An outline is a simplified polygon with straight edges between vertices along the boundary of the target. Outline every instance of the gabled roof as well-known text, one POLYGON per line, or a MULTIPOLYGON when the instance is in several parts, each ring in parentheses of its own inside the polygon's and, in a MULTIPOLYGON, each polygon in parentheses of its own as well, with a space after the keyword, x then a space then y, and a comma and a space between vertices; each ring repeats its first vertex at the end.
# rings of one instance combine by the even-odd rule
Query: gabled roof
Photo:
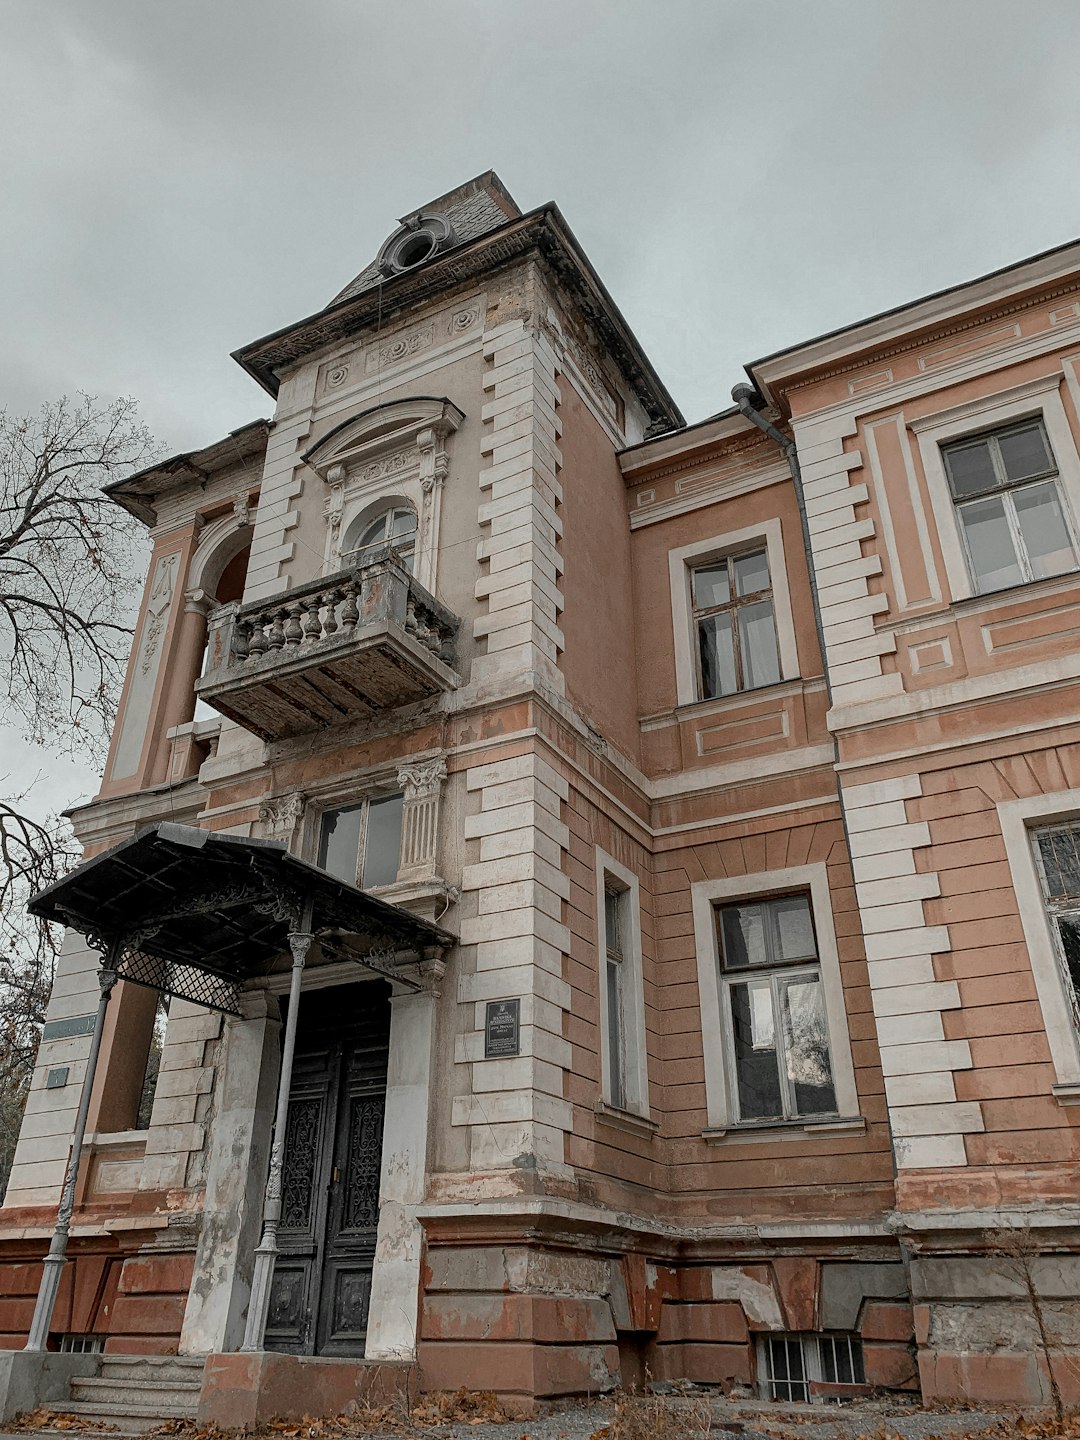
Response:
MULTIPOLYGON (((488 171, 402 217, 400 223, 405 225, 423 215, 439 215, 447 221, 459 243, 466 243, 498 228, 509 219, 520 218, 522 212, 494 171, 488 171)), ((330 301, 330 307, 360 294, 386 278, 375 259, 330 301)))
POLYGON ((904 303, 765 356, 745 367, 756 388, 772 403, 795 376, 823 372, 860 354, 877 354, 920 333, 930 334, 945 325, 952 326, 990 305, 996 308, 1018 304, 1028 295, 1064 282, 1073 283, 1080 268, 1080 240, 1073 240, 998 269, 904 303))
POLYGON ((222 470, 246 463, 264 454, 272 422, 262 417, 232 431, 221 440, 196 450, 178 453, 104 487, 104 492, 116 503, 149 527, 157 523, 156 502, 162 494, 192 481, 204 481, 222 470))

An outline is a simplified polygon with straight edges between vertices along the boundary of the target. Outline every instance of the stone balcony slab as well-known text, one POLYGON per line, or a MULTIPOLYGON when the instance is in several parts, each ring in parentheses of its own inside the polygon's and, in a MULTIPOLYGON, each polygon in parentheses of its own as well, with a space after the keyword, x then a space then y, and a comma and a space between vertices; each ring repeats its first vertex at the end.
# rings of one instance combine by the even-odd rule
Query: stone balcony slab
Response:
POLYGON ((461 622, 414 579, 399 558, 388 547, 360 564, 266 599, 240 606, 222 606, 209 617, 209 665, 195 688, 200 699, 264 740, 278 740, 369 717, 451 691, 462 683, 454 666, 454 641, 461 622))

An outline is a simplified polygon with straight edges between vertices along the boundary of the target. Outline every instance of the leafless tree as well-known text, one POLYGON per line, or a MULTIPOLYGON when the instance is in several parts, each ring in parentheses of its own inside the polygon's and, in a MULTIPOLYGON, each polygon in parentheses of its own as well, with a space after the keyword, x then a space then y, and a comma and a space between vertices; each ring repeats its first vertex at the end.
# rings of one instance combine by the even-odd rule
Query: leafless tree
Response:
MULTIPOLYGON (((5 721, 21 729, 28 741, 53 753, 77 754, 99 764, 117 703, 131 637, 129 622, 137 579, 135 523, 102 493, 102 487, 152 459, 152 442, 129 398, 104 404, 82 394, 74 402, 64 398, 33 415, 16 418, 0 410, 0 663, 6 695, 5 721)), ((47 926, 31 922, 24 909, 28 896, 61 875, 77 855, 66 823, 37 815, 26 782, 0 778, 0 1194, 6 1180, 6 1159, 52 983, 57 935, 47 926)))

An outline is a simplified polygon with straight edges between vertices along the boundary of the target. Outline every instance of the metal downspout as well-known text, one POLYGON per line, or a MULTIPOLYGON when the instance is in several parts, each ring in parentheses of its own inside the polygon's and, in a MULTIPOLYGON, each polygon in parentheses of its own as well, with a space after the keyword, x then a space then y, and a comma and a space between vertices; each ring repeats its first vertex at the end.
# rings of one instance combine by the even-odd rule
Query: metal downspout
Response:
MULTIPOLYGON (((764 398, 751 386, 745 383, 734 386, 731 395, 740 413, 782 449, 788 464, 796 497, 809 576, 812 607, 824 678, 830 709, 832 705, 832 688, 817 586, 816 573, 796 442, 767 420, 755 406, 755 401, 764 408, 764 398)), ((854 863, 851 850, 851 839, 842 783, 839 774, 839 744, 835 733, 830 727, 837 798, 845 843, 854 878, 854 863)), ((886 1121, 890 1136, 890 1149, 894 1180, 898 1173, 890 1108, 886 1105, 886 1121)), ((901 1238, 900 1246, 906 1273, 910 1264, 907 1244, 901 1238)), ((860 905, 859 912, 861 929, 862 915, 860 905)))
MULTIPOLYGON (((812 607, 825 684, 830 706, 832 702, 832 689, 816 580, 815 567, 796 443, 793 437, 787 436, 766 419, 754 402, 763 407, 764 401, 760 393, 748 384, 739 384, 732 389, 731 396, 743 416, 776 443, 783 451, 790 471, 796 498, 809 575, 812 607)), ((835 737, 833 743, 836 751, 835 737)))

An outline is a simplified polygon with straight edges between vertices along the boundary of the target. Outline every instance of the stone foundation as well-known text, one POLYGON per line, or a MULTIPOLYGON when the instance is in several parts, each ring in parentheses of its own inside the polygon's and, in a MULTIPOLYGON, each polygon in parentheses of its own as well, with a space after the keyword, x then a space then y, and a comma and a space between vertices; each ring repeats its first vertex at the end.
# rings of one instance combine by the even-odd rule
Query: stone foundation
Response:
POLYGON ((904 1268, 891 1247, 876 1258, 781 1256, 751 1263, 685 1264, 651 1260, 641 1253, 616 1254, 509 1243, 505 1245, 429 1246, 420 1331, 419 1359, 422 1389, 435 1390, 458 1388, 495 1389, 504 1405, 523 1415, 556 1400, 642 1384, 647 1374, 661 1380, 687 1379, 727 1390, 735 1383, 755 1384, 758 1335, 840 1333, 861 1339, 867 1385, 888 1391, 918 1390, 913 1318, 904 1268))
POLYGON ((1065 1406, 1080 1405, 1080 1254, 1068 1253, 1066 1247, 1078 1243, 1076 1234, 1044 1235, 1032 1231, 1044 1253, 1026 1253, 1028 1232, 1020 1231, 1011 1253, 988 1253, 988 1236, 972 1239, 970 1246, 916 1256, 910 1265, 923 1399, 972 1401, 1038 1407, 1052 1401, 1051 1369, 1065 1406))
POLYGON ((389 1363, 366 1364, 354 1359, 336 1359, 261 1352, 210 1355, 207 1359, 197 1414, 198 1424, 225 1428, 252 1427, 275 1419, 296 1420, 306 1417, 332 1417, 344 1413, 350 1403, 380 1405, 399 1403, 406 1409, 418 1390, 416 1367, 389 1363))

